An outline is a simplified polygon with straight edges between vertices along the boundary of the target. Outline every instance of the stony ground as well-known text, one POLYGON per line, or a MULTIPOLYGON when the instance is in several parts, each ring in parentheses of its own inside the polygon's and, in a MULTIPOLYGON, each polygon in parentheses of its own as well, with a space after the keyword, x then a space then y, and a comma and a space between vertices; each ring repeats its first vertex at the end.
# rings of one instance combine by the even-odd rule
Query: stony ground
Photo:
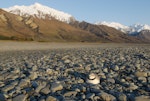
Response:
POLYGON ((95 45, 95 46, 82 47, 74 48, 76 47, 68 48, 51 49, 41 50, 32 50, 4 51, 0 52, 0 101, 142 101, 150 101, 150 45, 142 46, 144 45, 125 45, 127 46, 120 45, 115 47, 110 45, 106 46, 95 45), (87 77, 90 72, 97 74, 100 78, 100 84, 93 85, 86 82, 87 77))

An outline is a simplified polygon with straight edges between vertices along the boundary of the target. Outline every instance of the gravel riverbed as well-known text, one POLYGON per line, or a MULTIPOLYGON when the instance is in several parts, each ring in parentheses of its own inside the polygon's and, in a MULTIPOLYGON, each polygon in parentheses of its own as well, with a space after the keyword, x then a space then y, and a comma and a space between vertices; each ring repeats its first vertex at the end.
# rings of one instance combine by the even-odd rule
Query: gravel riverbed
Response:
POLYGON ((103 47, 99 45, 95 45, 94 47, 87 46, 83 47, 61 48, 56 49, 34 50, 29 50, 1 51, 0 54, 0 101, 150 101, 150 45, 130 45, 122 46, 124 45, 114 46, 116 47, 110 45, 103 47), (97 84, 90 84, 86 82, 89 73, 97 74, 101 82, 97 84))

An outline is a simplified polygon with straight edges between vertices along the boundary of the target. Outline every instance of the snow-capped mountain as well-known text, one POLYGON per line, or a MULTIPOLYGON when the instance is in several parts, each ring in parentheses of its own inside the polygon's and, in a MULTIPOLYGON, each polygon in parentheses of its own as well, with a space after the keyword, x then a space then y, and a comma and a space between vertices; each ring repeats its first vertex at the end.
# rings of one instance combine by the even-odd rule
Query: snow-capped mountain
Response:
POLYGON ((150 26, 145 24, 135 24, 130 26, 126 26, 119 23, 113 22, 108 22, 104 21, 102 22, 98 22, 94 24, 99 25, 105 25, 111 27, 112 27, 125 33, 131 34, 135 34, 141 32, 143 30, 150 30, 150 26))
POLYGON ((3 10, 4 10, 11 13, 16 14, 20 16, 24 16, 26 17, 31 16, 36 17, 41 19, 45 19, 47 18, 49 19, 54 18, 60 21, 69 23, 71 21, 75 20, 73 16, 69 14, 65 13, 61 11, 56 10, 47 6, 42 5, 38 3, 35 3, 35 4, 28 6, 23 6, 25 5, 21 6, 18 6, 18 5, 11 7, 7 8, 3 8, 3 10))

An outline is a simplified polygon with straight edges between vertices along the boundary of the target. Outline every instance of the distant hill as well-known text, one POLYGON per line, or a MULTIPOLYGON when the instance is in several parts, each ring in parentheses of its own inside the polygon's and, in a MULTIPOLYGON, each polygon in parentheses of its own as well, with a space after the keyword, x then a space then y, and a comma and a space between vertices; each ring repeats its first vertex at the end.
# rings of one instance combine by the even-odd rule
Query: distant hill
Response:
POLYGON ((150 30, 143 30, 141 31, 135 35, 134 36, 139 38, 141 40, 145 42, 150 42, 150 30))
POLYGON ((150 26, 145 24, 135 24, 131 26, 126 26, 119 23, 113 22, 108 22, 102 21, 104 22, 98 22, 94 24, 99 25, 105 25, 116 29, 127 34, 131 36, 133 36, 140 39, 143 43, 143 40, 145 42, 149 42, 150 44, 150 26))
POLYGON ((118 30, 117 30, 114 28, 103 25, 97 25, 88 23, 83 21, 84 22, 76 22, 78 21, 70 23, 71 25, 77 28, 79 28, 83 30, 85 30, 95 35, 101 39, 102 40, 108 42, 141 42, 138 38, 131 36, 128 35, 118 30))

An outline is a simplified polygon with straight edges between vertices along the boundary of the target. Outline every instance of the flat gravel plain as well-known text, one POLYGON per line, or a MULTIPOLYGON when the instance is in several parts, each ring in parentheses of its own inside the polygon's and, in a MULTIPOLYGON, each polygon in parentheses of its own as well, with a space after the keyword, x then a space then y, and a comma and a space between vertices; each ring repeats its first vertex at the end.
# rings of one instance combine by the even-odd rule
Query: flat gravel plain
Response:
POLYGON ((1 42, 0 45, 1 49, 0 50, 0 101, 150 101, 150 44, 112 44, 104 43, 106 44, 94 43, 69 43, 71 44, 63 43, 65 44, 57 43, 47 43, 25 42, 1 42), (90 73, 93 73, 99 76, 100 80, 100 84, 90 84, 86 82, 87 78, 90 73))

